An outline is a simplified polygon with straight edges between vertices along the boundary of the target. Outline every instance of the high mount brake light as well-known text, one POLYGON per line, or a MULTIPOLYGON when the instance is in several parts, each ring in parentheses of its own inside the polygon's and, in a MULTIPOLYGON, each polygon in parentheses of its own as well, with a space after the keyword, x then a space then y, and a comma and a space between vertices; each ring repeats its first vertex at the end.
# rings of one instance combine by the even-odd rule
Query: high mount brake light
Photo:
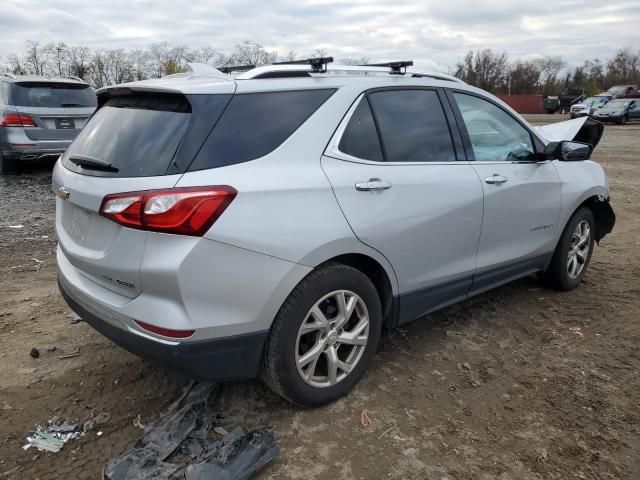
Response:
POLYGON ((202 236, 220 216, 237 195, 237 191, 229 186, 212 186, 210 187, 189 187, 114 194, 105 196, 99 211, 101 215, 124 226, 132 228, 167 233, 196 236, 202 236))
POLYGON ((9 127, 37 127, 34 121, 29 115, 13 114, 6 114, 0 118, 0 126, 9 127))

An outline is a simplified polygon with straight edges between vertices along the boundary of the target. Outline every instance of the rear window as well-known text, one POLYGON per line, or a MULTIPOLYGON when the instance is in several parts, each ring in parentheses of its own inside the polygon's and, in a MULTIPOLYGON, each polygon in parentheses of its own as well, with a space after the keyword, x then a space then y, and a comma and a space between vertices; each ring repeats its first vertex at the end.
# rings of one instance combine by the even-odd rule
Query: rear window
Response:
POLYGON ((443 109, 436 92, 431 90, 392 90, 369 94, 369 98, 380 132, 386 162, 448 162, 456 160, 454 149, 446 118, 443 109))
POLYGON ((53 84, 49 83, 32 82, 30 83, 13 83, 13 101, 14 105, 19 106, 53 108, 76 108, 97 107, 97 102, 96 95, 93 89, 86 85, 76 85, 64 83, 53 84))
POLYGON ((232 98, 213 131, 190 167, 190 171, 206 169, 230 165, 252 160, 268 154, 280 145, 302 124, 334 93, 335 89, 323 89, 321 90, 308 90, 238 94, 232 98))
MULTIPOLYGON (((164 175, 172 160, 189 125, 191 114, 191 106, 185 97, 178 95, 136 95, 111 98, 93 116, 64 155, 64 165, 77 172, 79 168, 74 161, 74 155, 94 158, 112 165, 110 176, 129 177, 164 175)), ((90 168, 81 169, 84 173, 100 173, 99 169, 95 172, 90 168)))

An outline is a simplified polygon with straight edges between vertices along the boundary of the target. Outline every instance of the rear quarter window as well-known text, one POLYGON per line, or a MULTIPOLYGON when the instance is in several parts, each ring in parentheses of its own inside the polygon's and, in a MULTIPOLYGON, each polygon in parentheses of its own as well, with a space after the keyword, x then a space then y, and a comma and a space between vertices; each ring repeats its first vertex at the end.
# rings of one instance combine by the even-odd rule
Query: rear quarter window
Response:
POLYGON ((240 163, 259 158, 271 152, 279 146, 288 138, 334 93, 336 89, 323 89, 321 90, 306 90, 237 94, 232 98, 217 124, 190 167, 189 171, 208 169, 240 163))

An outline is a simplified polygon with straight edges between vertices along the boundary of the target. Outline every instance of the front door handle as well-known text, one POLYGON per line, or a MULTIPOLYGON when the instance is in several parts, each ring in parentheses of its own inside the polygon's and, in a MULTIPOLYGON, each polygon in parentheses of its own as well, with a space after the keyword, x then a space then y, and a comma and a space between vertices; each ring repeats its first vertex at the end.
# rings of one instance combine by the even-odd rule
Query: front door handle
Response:
POLYGON ((355 184, 356 191, 380 191, 388 189, 392 187, 392 185, 390 182, 377 178, 372 178, 367 181, 363 182, 359 182, 355 184))
POLYGON ((508 181, 508 178, 504 176, 497 174, 492 174, 494 175, 485 178, 485 182, 488 184, 493 184, 500 185, 508 181))

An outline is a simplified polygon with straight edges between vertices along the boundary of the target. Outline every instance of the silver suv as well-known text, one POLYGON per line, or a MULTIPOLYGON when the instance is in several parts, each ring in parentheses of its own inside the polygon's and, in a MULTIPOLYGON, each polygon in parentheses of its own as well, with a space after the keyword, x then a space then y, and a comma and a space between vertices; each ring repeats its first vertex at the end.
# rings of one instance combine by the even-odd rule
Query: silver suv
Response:
POLYGON ((54 159, 61 155, 81 130, 96 108, 97 102, 95 92, 87 83, 75 77, 53 78, 37 76, 17 76, 3 72, 0 76, 0 174, 13 173, 19 170, 23 164, 39 160, 54 159))
POLYGON ((372 361, 383 328, 392 328, 520 277, 539 272, 558 290, 574 289, 587 271, 594 243, 611 231, 615 222, 604 169, 587 159, 602 133, 602 124, 583 118, 536 130, 497 98, 447 75, 406 71, 406 64, 333 68, 324 61, 301 65, 273 65, 230 76, 200 65, 183 74, 98 90, 100 108, 54 168, 53 183, 57 204, 59 287, 68 304, 98 331, 130 351, 200 378, 227 380, 261 376, 274 391, 298 405, 320 405, 335 400, 353 388, 372 361))

